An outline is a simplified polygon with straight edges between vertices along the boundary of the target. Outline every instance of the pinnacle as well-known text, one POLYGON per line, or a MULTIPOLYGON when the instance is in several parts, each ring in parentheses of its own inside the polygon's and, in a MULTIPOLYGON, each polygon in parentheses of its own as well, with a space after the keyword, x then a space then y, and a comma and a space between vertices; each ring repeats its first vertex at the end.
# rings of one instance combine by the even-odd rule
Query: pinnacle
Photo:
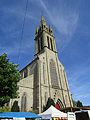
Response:
POLYGON ((43 15, 41 18, 41 21, 45 21, 45 19, 43 15))

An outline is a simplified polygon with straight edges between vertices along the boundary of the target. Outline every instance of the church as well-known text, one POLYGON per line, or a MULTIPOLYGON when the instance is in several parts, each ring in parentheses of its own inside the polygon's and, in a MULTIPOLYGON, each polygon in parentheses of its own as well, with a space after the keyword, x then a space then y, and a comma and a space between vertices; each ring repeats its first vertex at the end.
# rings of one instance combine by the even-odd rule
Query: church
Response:
POLYGON ((58 100, 61 107, 61 108, 72 107, 73 107, 73 104, 71 94, 69 90, 67 78, 66 73, 64 69, 64 67, 59 60, 55 42, 55 38, 51 27, 47 25, 47 24, 43 16, 42 16, 39 27, 36 28, 35 37, 35 56, 33 60, 33 61, 26 66, 20 71, 21 77, 21 78, 18 84, 19 88, 18 93, 19 91, 19 97, 15 100, 17 100, 21 111, 36 111, 40 114, 43 110, 43 108, 46 104, 49 97, 53 99, 56 103, 58 100))

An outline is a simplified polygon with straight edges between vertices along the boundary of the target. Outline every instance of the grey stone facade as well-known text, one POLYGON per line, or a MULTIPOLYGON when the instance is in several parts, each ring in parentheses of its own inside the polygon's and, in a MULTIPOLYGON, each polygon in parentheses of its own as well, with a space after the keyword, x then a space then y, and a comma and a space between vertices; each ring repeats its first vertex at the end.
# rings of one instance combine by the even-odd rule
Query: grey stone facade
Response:
POLYGON ((19 90, 19 98, 17 98, 19 107, 20 107, 21 111, 38 111, 40 114, 43 110, 43 106, 47 104, 46 103, 48 99, 48 97, 51 97, 55 102, 59 99, 61 101, 62 107, 69 107, 73 106, 72 101, 71 94, 69 90, 68 85, 66 74, 63 66, 59 60, 58 58, 58 54, 56 48, 55 39, 51 27, 48 27, 44 18, 45 17, 42 17, 39 28, 36 29, 35 38, 35 48, 36 52, 35 54, 35 58, 33 61, 20 71, 21 75, 21 79, 19 83, 18 82, 19 90))

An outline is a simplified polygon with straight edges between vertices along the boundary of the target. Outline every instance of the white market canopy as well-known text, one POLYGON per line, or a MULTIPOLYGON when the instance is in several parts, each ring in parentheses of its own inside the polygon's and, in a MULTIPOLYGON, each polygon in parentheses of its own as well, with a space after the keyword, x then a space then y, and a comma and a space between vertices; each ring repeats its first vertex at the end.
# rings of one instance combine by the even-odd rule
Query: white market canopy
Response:
POLYGON ((63 118, 67 118, 67 114, 56 109, 56 108, 52 106, 50 107, 44 112, 40 114, 39 114, 42 118, 43 119, 49 119, 55 117, 63 118))

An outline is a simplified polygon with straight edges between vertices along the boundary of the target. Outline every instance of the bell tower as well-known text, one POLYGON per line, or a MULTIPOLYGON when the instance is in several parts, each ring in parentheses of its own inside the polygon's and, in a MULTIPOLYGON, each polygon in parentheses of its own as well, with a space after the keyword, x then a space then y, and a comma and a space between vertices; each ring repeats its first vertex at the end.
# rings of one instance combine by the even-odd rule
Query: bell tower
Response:
POLYGON ((35 37, 35 53, 36 55, 41 53, 45 51, 45 47, 46 48, 54 52, 56 52, 56 46, 53 33, 52 28, 49 26, 47 26, 46 22, 43 16, 42 17, 40 22, 40 26, 36 28, 35 37))
MULTIPOLYGON (((47 25, 47 24, 43 16, 42 16, 39 27, 36 28, 35 37, 35 58, 27 65, 20 71, 21 77, 21 79, 18 84, 19 88, 19 92, 18 90, 20 96, 18 99, 18 104, 20 107, 21 111, 28 111, 32 110, 38 112, 36 113, 40 113, 43 112, 43 108, 46 106, 48 98, 52 98, 57 106, 58 104, 60 109, 68 107, 73 107, 73 103, 70 91, 68 86, 68 82, 66 74, 64 67, 60 61, 58 57, 58 55, 56 47, 55 39, 53 31, 51 27, 47 25)), ((12 100, 11 103, 12 105, 12 100)))
POLYGON ((34 81, 38 81, 36 86, 38 86, 36 92, 36 94, 38 94, 37 100, 35 101, 39 101, 37 107, 38 109, 39 107, 39 112, 43 111, 43 106, 45 106, 49 97, 51 97, 57 104, 58 100, 61 108, 73 106, 72 101, 71 95, 69 89, 67 80, 66 73, 64 69, 64 67, 61 63, 58 58, 58 56, 56 48, 55 38, 51 27, 47 25, 47 24, 43 16, 42 16, 39 27, 36 28, 35 37, 35 54, 36 58, 38 58, 38 71, 37 79, 34 81))

